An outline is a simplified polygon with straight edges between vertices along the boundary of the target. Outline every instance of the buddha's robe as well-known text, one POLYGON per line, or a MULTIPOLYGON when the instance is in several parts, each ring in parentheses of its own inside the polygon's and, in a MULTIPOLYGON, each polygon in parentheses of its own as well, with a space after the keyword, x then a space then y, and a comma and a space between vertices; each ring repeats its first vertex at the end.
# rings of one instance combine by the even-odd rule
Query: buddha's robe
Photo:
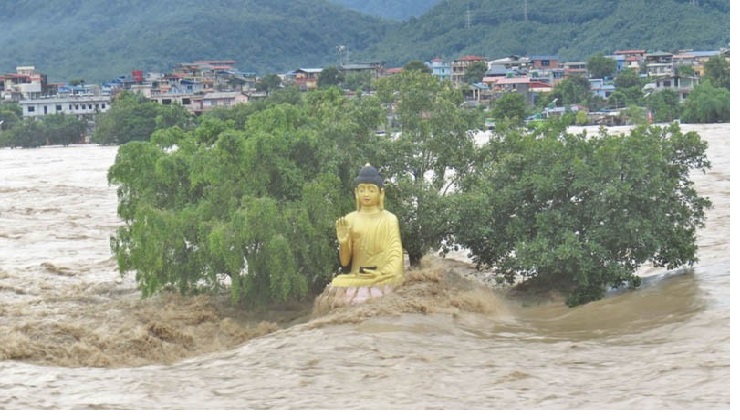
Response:
POLYGON ((403 279, 403 251, 398 220, 396 216, 385 210, 370 213, 355 211, 344 217, 350 226, 351 244, 351 259, 349 267, 349 273, 339 275, 332 280, 331 285, 337 287, 393 286, 401 283, 403 279), (374 268, 379 271, 380 275, 370 278, 364 277, 360 274, 363 267, 374 268))

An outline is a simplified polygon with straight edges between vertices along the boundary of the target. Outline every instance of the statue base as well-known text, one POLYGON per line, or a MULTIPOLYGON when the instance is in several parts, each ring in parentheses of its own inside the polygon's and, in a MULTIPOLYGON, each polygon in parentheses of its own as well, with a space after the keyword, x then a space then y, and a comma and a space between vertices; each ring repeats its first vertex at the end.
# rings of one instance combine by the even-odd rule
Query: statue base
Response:
POLYGON ((357 305, 372 299, 376 299, 393 292, 393 286, 387 285, 350 287, 336 286, 329 284, 321 295, 316 298, 314 305, 314 312, 318 311, 324 313, 332 309, 340 307, 357 305))

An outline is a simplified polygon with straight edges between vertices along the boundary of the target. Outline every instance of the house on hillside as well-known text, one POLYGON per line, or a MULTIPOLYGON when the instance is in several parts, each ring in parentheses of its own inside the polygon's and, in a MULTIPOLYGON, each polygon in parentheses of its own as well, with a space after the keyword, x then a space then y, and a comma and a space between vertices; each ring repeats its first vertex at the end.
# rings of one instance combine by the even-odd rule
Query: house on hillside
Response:
POLYGON ((304 91, 311 89, 316 89, 318 85, 318 80, 319 76, 323 69, 324 68, 299 68, 290 74, 290 79, 291 77, 295 86, 304 91))
POLYGON ((597 96, 603 99, 607 99, 616 89, 614 85, 610 83, 605 83, 605 80, 600 78, 591 78, 589 80, 591 92, 592 95, 597 96))
POLYGON ((496 65, 501 65, 507 68, 507 69, 511 69, 521 73, 525 73, 531 66, 531 61, 529 57, 525 57, 514 55, 501 58, 490 61, 487 63, 489 67, 496 65))
POLYGON ((638 49, 633 49, 631 50, 620 50, 614 51, 613 56, 624 56, 624 62, 623 69, 629 69, 633 71, 639 75, 641 66, 645 60, 647 52, 646 50, 638 49))
POLYGON ((349 74, 368 73, 374 78, 378 78, 383 76, 385 72, 384 67, 384 63, 380 62, 374 62, 370 63, 355 63, 341 64, 338 66, 338 70, 341 74, 345 75, 349 74))
POLYGON ((0 99, 8 101, 19 101, 25 99, 33 99, 40 98, 49 94, 49 88, 46 75, 36 71, 34 66, 16 66, 16 73, 10 73, 2 75, 3 85, 2 93, 0 91, 0 99))
POLYGON ((507 74, 513 74, 514 71, 502 64, 493 64, 489 63, 488 68, 484 76, 486 78, 491 78, 506 77, 507 74))
POLYGON ((672 75, 674 71, 673 58, 673 54, 666 52, 656 52, 645 55, 645 60, 648 77, 660 77, 672 75))
POLYGON ((451 77, 452 82, 456 84, 456 85, 460 85, 464 83, 463 81, 467 68, 474 63, 479 62, 485 62, 483 58, 478 56, 471 55, 467 55, 455 60, 451 63, 452 70, 451 77))
POLYGON ((441 58, 434 58, 431 62, 425 63, 431 70, 433 75, 437 77, 442 80, 451 80, 452 69, 451 64, 442 60, 441 58))
POLYGON ((193 101, 195 112, 204 112, 212 109, 216 107, 230 107, 238 104, 247 103, 249 100, 248 96, 240 92, 211 92, 213 93, 208 93, 199 98, 194 98, 193 101))
POLYGON ((612 55, 605 55, 605 57, 614 60, 616 64, 616 73, 618 73, 627 66, 626 56, 624 55, 618 54, 614 54, 612 55))
POLYGON ((647 51, 643 49, 634 49, 630 50, 618 50, 614 51, 613 55, 621 55, 625 57, 625 62, 628 63, 632 62, 636 62, 640 64, 644 61, 647 51))
POLYGON ((469 86, 470 99, 478 103, 483 103, 490 102, 493 95, 493 91, 487 83, 481 82, 477 82, 479 83, 474 83, 469 86))
POLYGON ((545 70, 556 69, 560 67, 559 57, 552 55, 534 55, 529 57, 531 64, 531 68, 537 70, 545 70))
POLYGON ((702 77, 704 76, 704 64, 711 58, 717 56, 721 56, 722 52, 718 50, 710 51, 702 51, 684 50, 673 56, 674 66, 685 65, 691 66, 694 71, 695 75, 702 77))
POLYGON ((158 93, 152 95, 149 99, 154 102, 164 105, 170 105, 175 104, 180 105, 192 112, 194 112, 193 105, 193 95, 189 93, 158 93))
POLYGON ((582 61, 574 61, 572 62, 567 62, 563 63, 563 65, 565 76, 580 76, 587 77, 587 63, 582 61))
POLYGON ((694 88, 700 84, 701 78, 697 76, 689 76, 670 75, 657 78, 652 82, 643 87, 643 91, 648 95, 654 92, 666 89, 676 91, 679 95, 680 102, 684 102, 694 88))
POLYGON ((399 73, 403 72, 403 67, 393 67, 385 70, 385 75, 388 76, 399 74, 399 73))
MULTIPOLYGON (((495 95, 502 95, 506 93, 517 93, 523 95, 529 104, 533 104, 536 96, 535 91, 530 90, 531 84, 531 79, 527 76, 520 76, 516 77, 512 75, 510 76, 491 78, 484 78, 484 83, 487 83, 491 88, 495 95)), ((542 86, 541 82, 537 82, 537 87, 542 86)))

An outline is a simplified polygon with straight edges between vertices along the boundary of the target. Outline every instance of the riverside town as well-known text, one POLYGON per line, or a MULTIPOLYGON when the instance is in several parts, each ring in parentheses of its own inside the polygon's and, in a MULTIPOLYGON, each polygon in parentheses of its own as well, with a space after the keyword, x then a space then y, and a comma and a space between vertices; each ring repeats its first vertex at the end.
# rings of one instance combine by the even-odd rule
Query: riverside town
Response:
MULTIPOLYGON (((523 97, 531 113, 526 117, 528 121, 537 121, 569 112, 582 113, 581 124, 622 125, 631 122, 625 112, 629 100, 618 92, 618 76, 628 74, 636 78, 640 94, 644 97, 663 91, 673 91, 681 104, 705 77, 705 64, 711 59, 724 58, 729 66, 729 48, 709 51, 682 50, 675 52, 650 51, 639 49, 614 51, 613 54, 596 57, 611 64, 611 70, 590 69, 588 61, 561 61, 553 55, 512 56, 495 58, 466 55, 448 62, 438 59, 423 63, 424 70, 441 79, 450 81, 464 92, 466 106, 487 108, 505 93, 517 93, 523 97), (591 97, 577 103, 562 103, 558 98, 542 105, 542 100, 552 93, 560 83, 571 78, 587 81, 591 97)), ((17 66, 14 72, 0 74, 0 104, 15 103, 21 107, 23 119, 38 118, 55 114, 71 114, 90 121, 95 114, 108 112, 112 100, 123 90, 139 94, 162 105, 178 104, 197 116, 216 107, 229 107, 266 98, 273 90, 291 87, 304 91, 316 89, 321 85, 321 75, 333 70, 334 80, 342 80, 345 94, 372 93, 370 81, 402 72, 405 68, 386 68, 383 62, 361 63, 339 63, 335 66, 324 68, 303 67, 281 74, 260 75, 240 71, 234 60, 206 60, 179 64, 166 73, 144 71, 139 69, 100 84, 90 84, 81 79, 62 83, 50 83, 43 72, 31 65, 17 66)), ((491 118, 486 118, 484 125, 490 129, 495 124, 491 118)), ((644 109, 648 123, 653 118, 651 109, 644 109)), ((82 142, 89 141, 86 135, 82 142)))

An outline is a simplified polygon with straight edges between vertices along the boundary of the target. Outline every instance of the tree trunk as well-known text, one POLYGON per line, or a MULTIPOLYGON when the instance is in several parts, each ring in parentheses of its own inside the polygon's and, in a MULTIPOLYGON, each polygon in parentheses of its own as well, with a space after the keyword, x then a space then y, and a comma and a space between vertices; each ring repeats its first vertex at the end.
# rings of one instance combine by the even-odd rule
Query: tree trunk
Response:
POLYGON ((421 253, 411 252, 409 252, 409 258, 410 266, 413 268, 417 268, 421 266, 421 260, 423 256, 421 253))

